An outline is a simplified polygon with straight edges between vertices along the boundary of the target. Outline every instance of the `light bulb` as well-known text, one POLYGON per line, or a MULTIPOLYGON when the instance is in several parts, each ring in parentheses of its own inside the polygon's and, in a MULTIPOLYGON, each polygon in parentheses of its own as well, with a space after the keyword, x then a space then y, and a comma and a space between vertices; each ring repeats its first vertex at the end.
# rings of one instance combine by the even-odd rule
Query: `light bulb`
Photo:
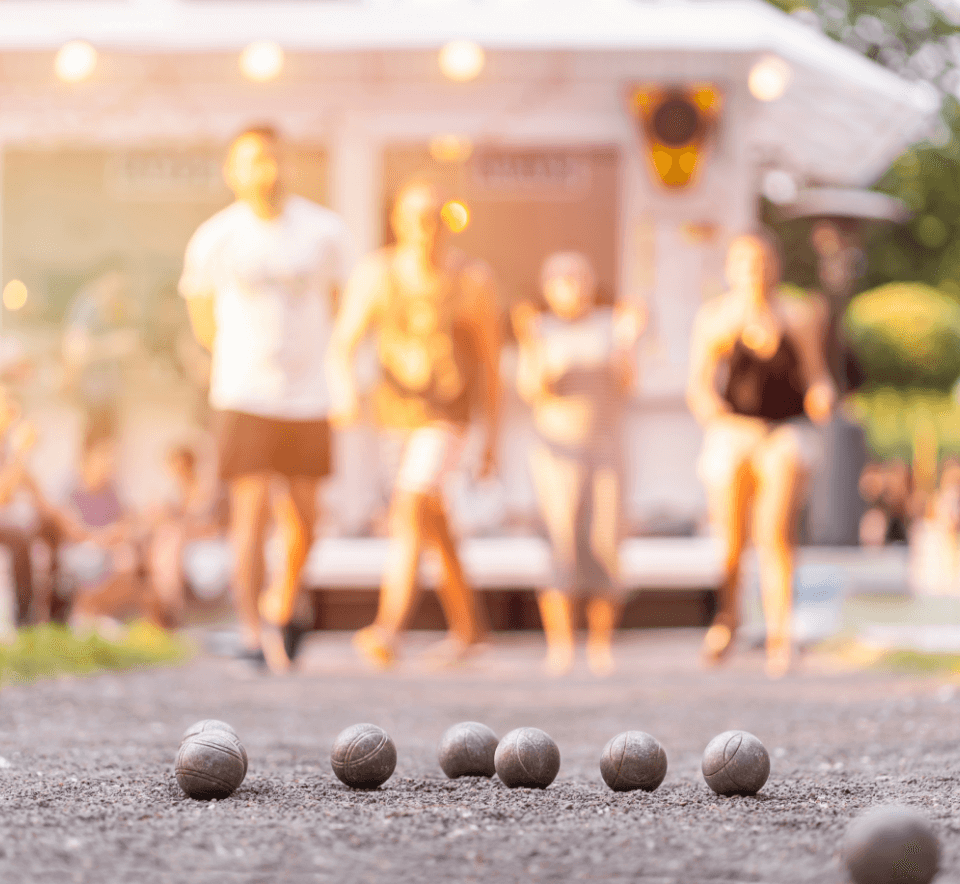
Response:
POLYGON ((485 64, 485 54, 483 48, 477 43, 466 40, 454 40, 444 45, 440 50, 439 59, 440 68, 443 74, 450 79, 459 82, 465 82, 475 79, 481 72, 485 64))
POLYGON ((269 41, 256 41, 245 47, 240 56, 239 63, 242 74, 248 79, 255 82, 267 82, 279 76, 284 64, 285 57, 283 49, 277 43, 269 41))
POLYGON ((55 72, 58 78, 64 82, 75 83, 87 79, 93 72, 97 64, 98 56, 96 49, 88 42, 80 40, 75 40, 64 44, 57 53, 54 64, 55 72))
POLYGON ((756 62, 750 71, 748 79, 748 87, 752 95, 760 101, 771 102, 781 97, 789 84, 792 72, 788 63, 777 56, 767 55, 756 62))

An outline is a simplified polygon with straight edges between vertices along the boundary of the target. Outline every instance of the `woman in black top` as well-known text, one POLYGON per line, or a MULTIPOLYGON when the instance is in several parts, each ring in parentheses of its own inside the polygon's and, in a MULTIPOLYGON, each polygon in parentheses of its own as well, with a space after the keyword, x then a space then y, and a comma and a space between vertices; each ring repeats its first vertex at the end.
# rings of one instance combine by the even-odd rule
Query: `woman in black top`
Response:
POLYGON ((687 403, 706 431, 698 469, 708 491, 714 523, 725 544, 724 576, 719 595, 718 613, 703 642, 706 662, 719 662, 731 647, 739 621, 739 573, 749 522, 757 551, 767 635, 767 671, 773 678, 784 675, 791 662, 790 620, 796 520, 808 478, 819 456, 819 437, 814 425, 828 421, 837 396, 825 361, 826 309, 821 299, 789 299, 776 294, 781 266, 774 244, 761 235, 738 236, 729 249, 726 270, 730 289, 724 296, 702 305, 694 325, 687 403))

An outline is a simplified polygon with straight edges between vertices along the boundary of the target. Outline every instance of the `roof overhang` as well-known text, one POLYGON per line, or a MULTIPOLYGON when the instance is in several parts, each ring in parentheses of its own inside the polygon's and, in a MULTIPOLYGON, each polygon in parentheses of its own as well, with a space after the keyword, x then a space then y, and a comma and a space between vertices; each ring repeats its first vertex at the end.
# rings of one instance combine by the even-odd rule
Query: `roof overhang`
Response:
MULTIPOLYGON (((442 0, 324 0, 260 3, 255 0, 145 0, 130 2, 90 0, 6 0, 0 4, 0 52, 10 57, 51 53, 69 39, 86 38, 105 54, 178 57, 232 54, 254 40, 276 40, 292 55, 325 56, 328 70, 359 55, 379 54, 389 59, 423 56, 423 64, 384 64, 377 74, 387 93, 391 79, 413 76, 424 84, 418 101, 430 101, 431 89, 442 98, 443 86, 428 60, 449 39, 473 39, 501 60, 501 87, 543 76, 535 59, 551 55, 602 59, 587 66, 595 80, 617 81, 670 75, 677 79, 698 74, 700 56, 727 59, 718 69, 742 82, 753 60, 768 52, 792 65, 792 85, 779 101, 754 106, 743 134, 759 164, 785 167, 805 180, 848 185, 869 184, 922 130, 937 107, 937 97, 758 0, 654 3, 640 0, 442 0)), ((17 77, 0 84, 0 97, 16 91, 17 77)), ((389 103, 391 113, 404 113, 403 104, 389 103)), ((314 86, 314 101, 328 97, 314 86)), ((54 101, 70 102, 72 95, 59 95, 54 101)), ((199 108, 197 94, 187 103, 199 108)))

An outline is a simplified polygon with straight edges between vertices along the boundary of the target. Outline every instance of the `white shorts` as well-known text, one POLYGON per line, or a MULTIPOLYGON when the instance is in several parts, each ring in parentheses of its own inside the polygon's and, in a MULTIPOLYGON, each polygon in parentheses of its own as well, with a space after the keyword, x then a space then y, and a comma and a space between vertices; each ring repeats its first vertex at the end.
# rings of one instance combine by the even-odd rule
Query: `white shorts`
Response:
POLYGON ((748 463, 757 465, 774 446, 789 445, 798 461, 809 472, 815 470, 823 457, 823 445, 819 428, 803 417, 781 422, 768 422, 761 419, 731 415, 718 418, 706 427, 702 449, 697 465, 698 476, 708 489, 722 490, 729 485, 742 466, 748 463))
POLYGON ((466 443, 467 433, 466 428, 456 424, 439 422, 389 437, 386 458, 394 468, 396 490, 419 494, 438 493, 442 491, 445 480, 458 465, 466 443))

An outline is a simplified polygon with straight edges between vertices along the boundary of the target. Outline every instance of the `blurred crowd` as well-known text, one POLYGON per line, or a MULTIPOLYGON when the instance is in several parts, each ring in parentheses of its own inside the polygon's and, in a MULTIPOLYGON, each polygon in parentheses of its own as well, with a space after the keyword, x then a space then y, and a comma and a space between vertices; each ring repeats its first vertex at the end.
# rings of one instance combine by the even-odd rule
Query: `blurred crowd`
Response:
POLYGON ((13 591, 11 619, 17 627, 49 621, 67 622, 76 629, 113 633, 123 620, 140 616, 165 629, 180 626, 184 621, 188 595, 183 563, 188 544, 223 535, 227 517, 225 501, 217 486, 202 479, 195 450, 187 445, 175 446, 168 452, 165 466, 176 494, 169 500, 138 512, 123 500, 116 477, 117 427, 107 411, 90 413, 70 483, 62 500, 52 501, 41 488, 27 464, 38 434, 32 422, 22 415, 18 398, 7 389, 0 393, 0 545, 8 554, 13 591))
MULTIPOLYGON (((508 328, 519 351, 513 383, 530 416, 529 471, 552 556, 553 576, 537 595, 548 647, 546 669, 559 675, 572 667, 578 606, 586 612, 588 665, 598 675, 612 670, 611 638, 623 605, 618 555, 623 532, 622 425, 647 312, 636 302, 601 303, 595 269, 584 253, 562 250, 544 257, 537 300, 519 301, 502 317, 490 268, 445 244, 443 198, 432 183, 411 181, 398 193, 390 220, 395 242, 348 267, 345 224, 331 211, 284 191, 282 143, 270 128, 255 128, 237 136, 224 169, 237 201, 201 226, 189 244, 179 288, 160 293, 140 328, 131 321, 129 279, 121 265, 104 266, 78 292, 66 312, 59 354, 61 386, 85 417, 70 486, 53 500, 29 468, 39 432, 9 387, 0 390, 0 542, 10 556, 16 626, 53 620, 103 632, 134 616, 168 629, 184 624, 195 589, 185 575, 188 550, 230 537, 233 567, 227 571, 246 656, 284 672, 296 657, 293 628, 302 572, 320 520, 318 492, 333 470, 331 433, 372 415, 393 466, 387 531, 392 541, 375 622, 356 635, 355 647, 372 666, 391 666, 418 599, 419 561, 425 548, 438 551, 444 573, 437 590, 450 627, 448 653, 457 660, 483 645, 487 626, 461 565, 444 493, 473 423, 484 431, 478 476, 495 474, 501 410, 501 339, 508 328), (212 425, 213 459, 191 444, 173 444, 165 454, 170 499, 131 507, 116 478, 120 413, 130 394, 129 369, 147 354, 193 391, 201 425, 212 425), (366 336, 375 339, 381 377, 374 391, 364 389, 353 358, 366 336), (268 575, 263 548, 272 516, 280 543, 277 573, 268 575)), ((731 242, 726 265, 728 292, 701 305, 691 339, 687 402, 706 432, 698 470, 724 552, 717 615, 703 645, 705 662, 717 663, 729 653, 740 625, 740 557, 751 540, 757 549, 767 631, 768 673, 779 678, 790 667, 793 567, 798 518, 824 451, 824 431, 839 419, 835 408, 851 384, 836 303, 820 295, 797 298, 783 293, 779 244, 763 231, 745 233, 731 242)), ((960 525, 960 462, 951 460, 931 472, 900 461, 867 464, 858 483, 866 509, 858 529, 865 547, 922 539, 927 580, 950 592, 956 582, 960 525)), ((10 358, 0 368, 11 383, 30 373, 28 360, 10 358)))

